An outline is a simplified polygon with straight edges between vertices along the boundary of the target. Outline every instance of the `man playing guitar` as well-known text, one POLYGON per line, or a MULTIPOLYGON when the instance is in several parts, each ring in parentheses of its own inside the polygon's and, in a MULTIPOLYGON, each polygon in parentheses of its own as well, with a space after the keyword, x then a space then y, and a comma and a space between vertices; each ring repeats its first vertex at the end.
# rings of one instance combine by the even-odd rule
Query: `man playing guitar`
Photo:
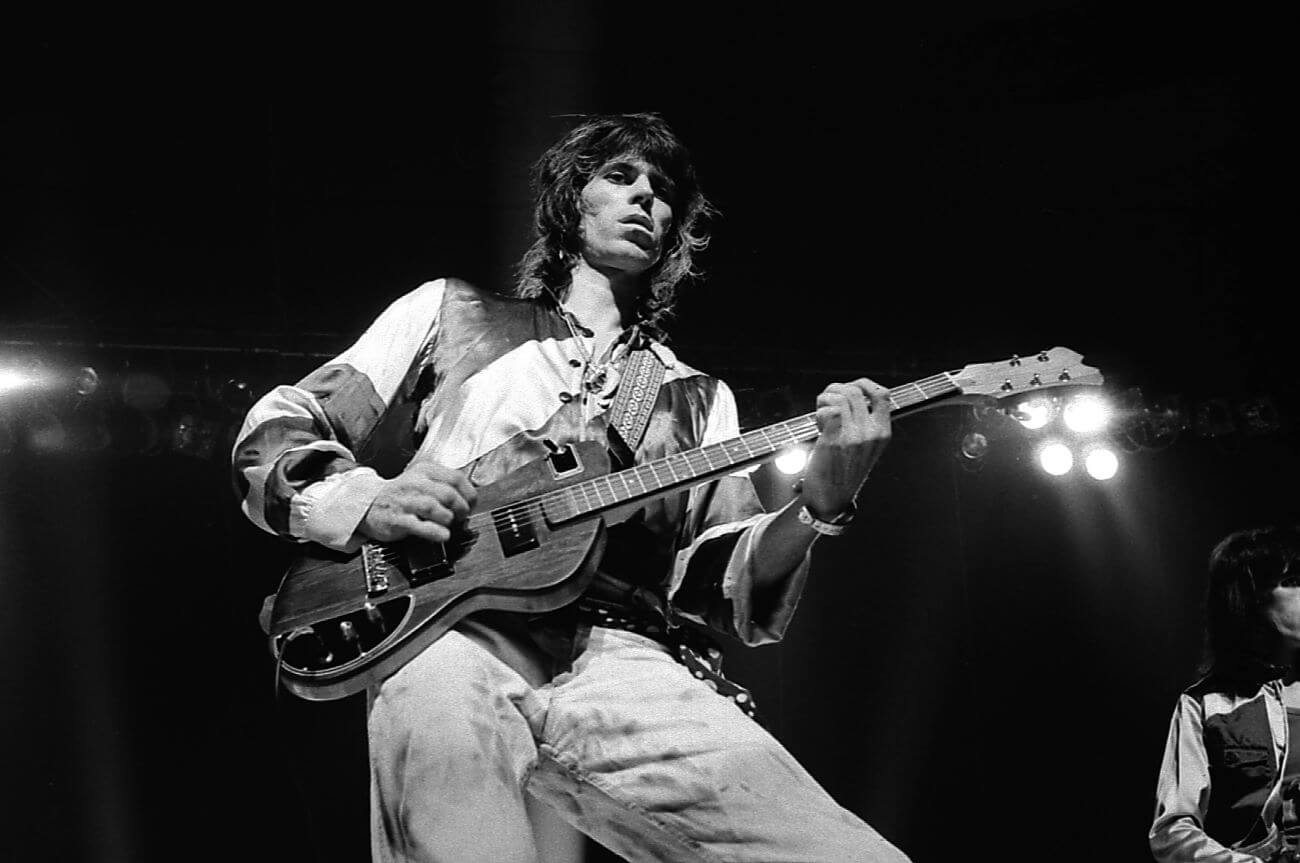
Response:
MULTIPOLYGON (((577 828, 631 861, 906 861, 905 855, 857 816, 839 806, 756 720, 750 694, 721 675, 717 638, 757 645, 782 638, 807 580, 810 548, 817 537, 841 533, 853 515, 855 498, 890 437, 890 407, 885 388, 863 379, 829 385, 816 400, 816 443, 798 497, 780 511, 764 514, 747 476, 734 473, 610 512, 592 577, 579 598, 556 609, 479 606, 367 690, 374 860, 536 862, 539 856, 526 798, 550 805, 577 828)), ((739 420, 728 385, 685 364, 664 345, 662 328, 678 286, 693 273, 709 210, 685 147, 653 114, 588 117, 543 155, 534 169, 536 242, 525 256, 511 297, 452 279, 430 281, 392 303, 350 349, 293 386, 276 387, 251 409, 234 448, 234 467, 246 515, 265 530, 344 555, 382 543, 454 544, 481 509, 484 488, 510 482, 528 465, 545 464, 556 477, 571 469, 576 445, 595 440, 617 468, 638 465, 736 437, 739 420)), ((503 558, 538 545, 535 534, 497 520, 503 558)), ((378 597, 387 587, 382 578, 367 587, 378 597)))

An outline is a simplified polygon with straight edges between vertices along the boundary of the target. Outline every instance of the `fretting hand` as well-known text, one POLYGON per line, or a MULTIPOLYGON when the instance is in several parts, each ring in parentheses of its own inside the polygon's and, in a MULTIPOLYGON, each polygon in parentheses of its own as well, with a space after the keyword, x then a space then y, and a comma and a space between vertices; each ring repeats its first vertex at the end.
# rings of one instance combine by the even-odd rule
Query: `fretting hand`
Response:
POLYGON ((364 516, 357 530, 365 536, 376 541, 389 542, 411 536, 444 543, 450 538, 452 525, 468 516, 476 500, 476 492, 464 473, 433 462, 416 460, 400 474, 386 481, 364 516))
POLYGON ((891 436, 891 425, 888 389, 866 378, 861 378, 852 382, 830 384, 817 398, 816 420, 820 434, 814 446, 804 478, 800 496, 803 504, 819 519, 832 519, 848 510, 870 471, 881 455, 891 436))

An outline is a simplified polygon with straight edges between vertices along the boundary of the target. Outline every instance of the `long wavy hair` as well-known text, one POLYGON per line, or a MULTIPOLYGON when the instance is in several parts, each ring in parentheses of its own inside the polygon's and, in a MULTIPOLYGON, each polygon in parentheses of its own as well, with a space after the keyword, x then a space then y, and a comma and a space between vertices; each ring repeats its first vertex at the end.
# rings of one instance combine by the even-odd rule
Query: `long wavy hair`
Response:
POLYGON ((694 256, 709 244, 707 219, 717 211, 702 193, 689 152, 660 116, 648 113, 589 115, 541 156, 532 169, 535 241, 519 261, 514 296, 538 298, 550 290, 562 298, 570 283, 572 269, 580 252, 581 192, 593 175, 606 163, 621 157, 642 158, 664 174, 669 184, 669 201, 673 216, 659 260, 641 277, 646 280, 636 312, 639 323, 656 336, 663 337, 663 322, 671 315, 679 287, 699 274, 694 256))
POLYGON ((1271 649, 1276 643, 1276 637, 1264 615, 1272 590, 1284 576, 1300 576, 1300 530, 1292 526, 1267 526, 1236 531, 1223 538, 1210 553, 1205 609, 1205 645, 1200 670, 1202 674, 1216 673, 1231 678, 1271 676, 1285 670, 1272 665, 1271 649))

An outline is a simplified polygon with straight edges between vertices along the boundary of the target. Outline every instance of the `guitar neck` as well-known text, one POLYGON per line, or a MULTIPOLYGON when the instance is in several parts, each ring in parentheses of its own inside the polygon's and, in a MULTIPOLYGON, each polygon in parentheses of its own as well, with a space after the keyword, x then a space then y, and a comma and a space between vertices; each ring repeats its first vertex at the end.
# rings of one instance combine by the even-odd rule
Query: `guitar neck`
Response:
MULTIPOLYGON (((542 496, 541 503, 548 518, 556 524, 695 485, 762 461, 784 448, 815 439, 818 433, 815 413, 809 413, 745 433, 735 438, 669 456, 628 469, 560 489, 542 496)), ((888 394, 891 411, 899 412, 962 390, 948 373, 941 374, 891 389, 888 394)))

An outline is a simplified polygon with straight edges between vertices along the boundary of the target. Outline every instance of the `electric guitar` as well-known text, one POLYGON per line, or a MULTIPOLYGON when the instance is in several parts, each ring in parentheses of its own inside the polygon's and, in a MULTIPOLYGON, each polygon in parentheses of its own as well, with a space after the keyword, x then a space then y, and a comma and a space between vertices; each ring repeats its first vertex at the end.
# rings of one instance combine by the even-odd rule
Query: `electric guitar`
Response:
MULTIPOLYGON (((603 441, 576 442, 479 489, 475 509, 445 544, 409 539, 394 543, 367 542, 356 553, 344 554, 313 544, 289 569, 263 611, 263 622, 284 686, 307 700, 332 700, 352 695, 388 677, 469 613, 487 609, 534 613, 556 610, 576 600, 588 586, 605 547, 605 514, 697 485, 768 459, 783 448, 817 438, 816 414, 810 413, 715 443, 612 473, 603 441)), ((1031 356, 968 366, 891 389, 888 397, 895 417, 951 401, 993 400, 1055 387, 1102 384, 1102 376, 1075 352, 1059 347, 1031 356)))

